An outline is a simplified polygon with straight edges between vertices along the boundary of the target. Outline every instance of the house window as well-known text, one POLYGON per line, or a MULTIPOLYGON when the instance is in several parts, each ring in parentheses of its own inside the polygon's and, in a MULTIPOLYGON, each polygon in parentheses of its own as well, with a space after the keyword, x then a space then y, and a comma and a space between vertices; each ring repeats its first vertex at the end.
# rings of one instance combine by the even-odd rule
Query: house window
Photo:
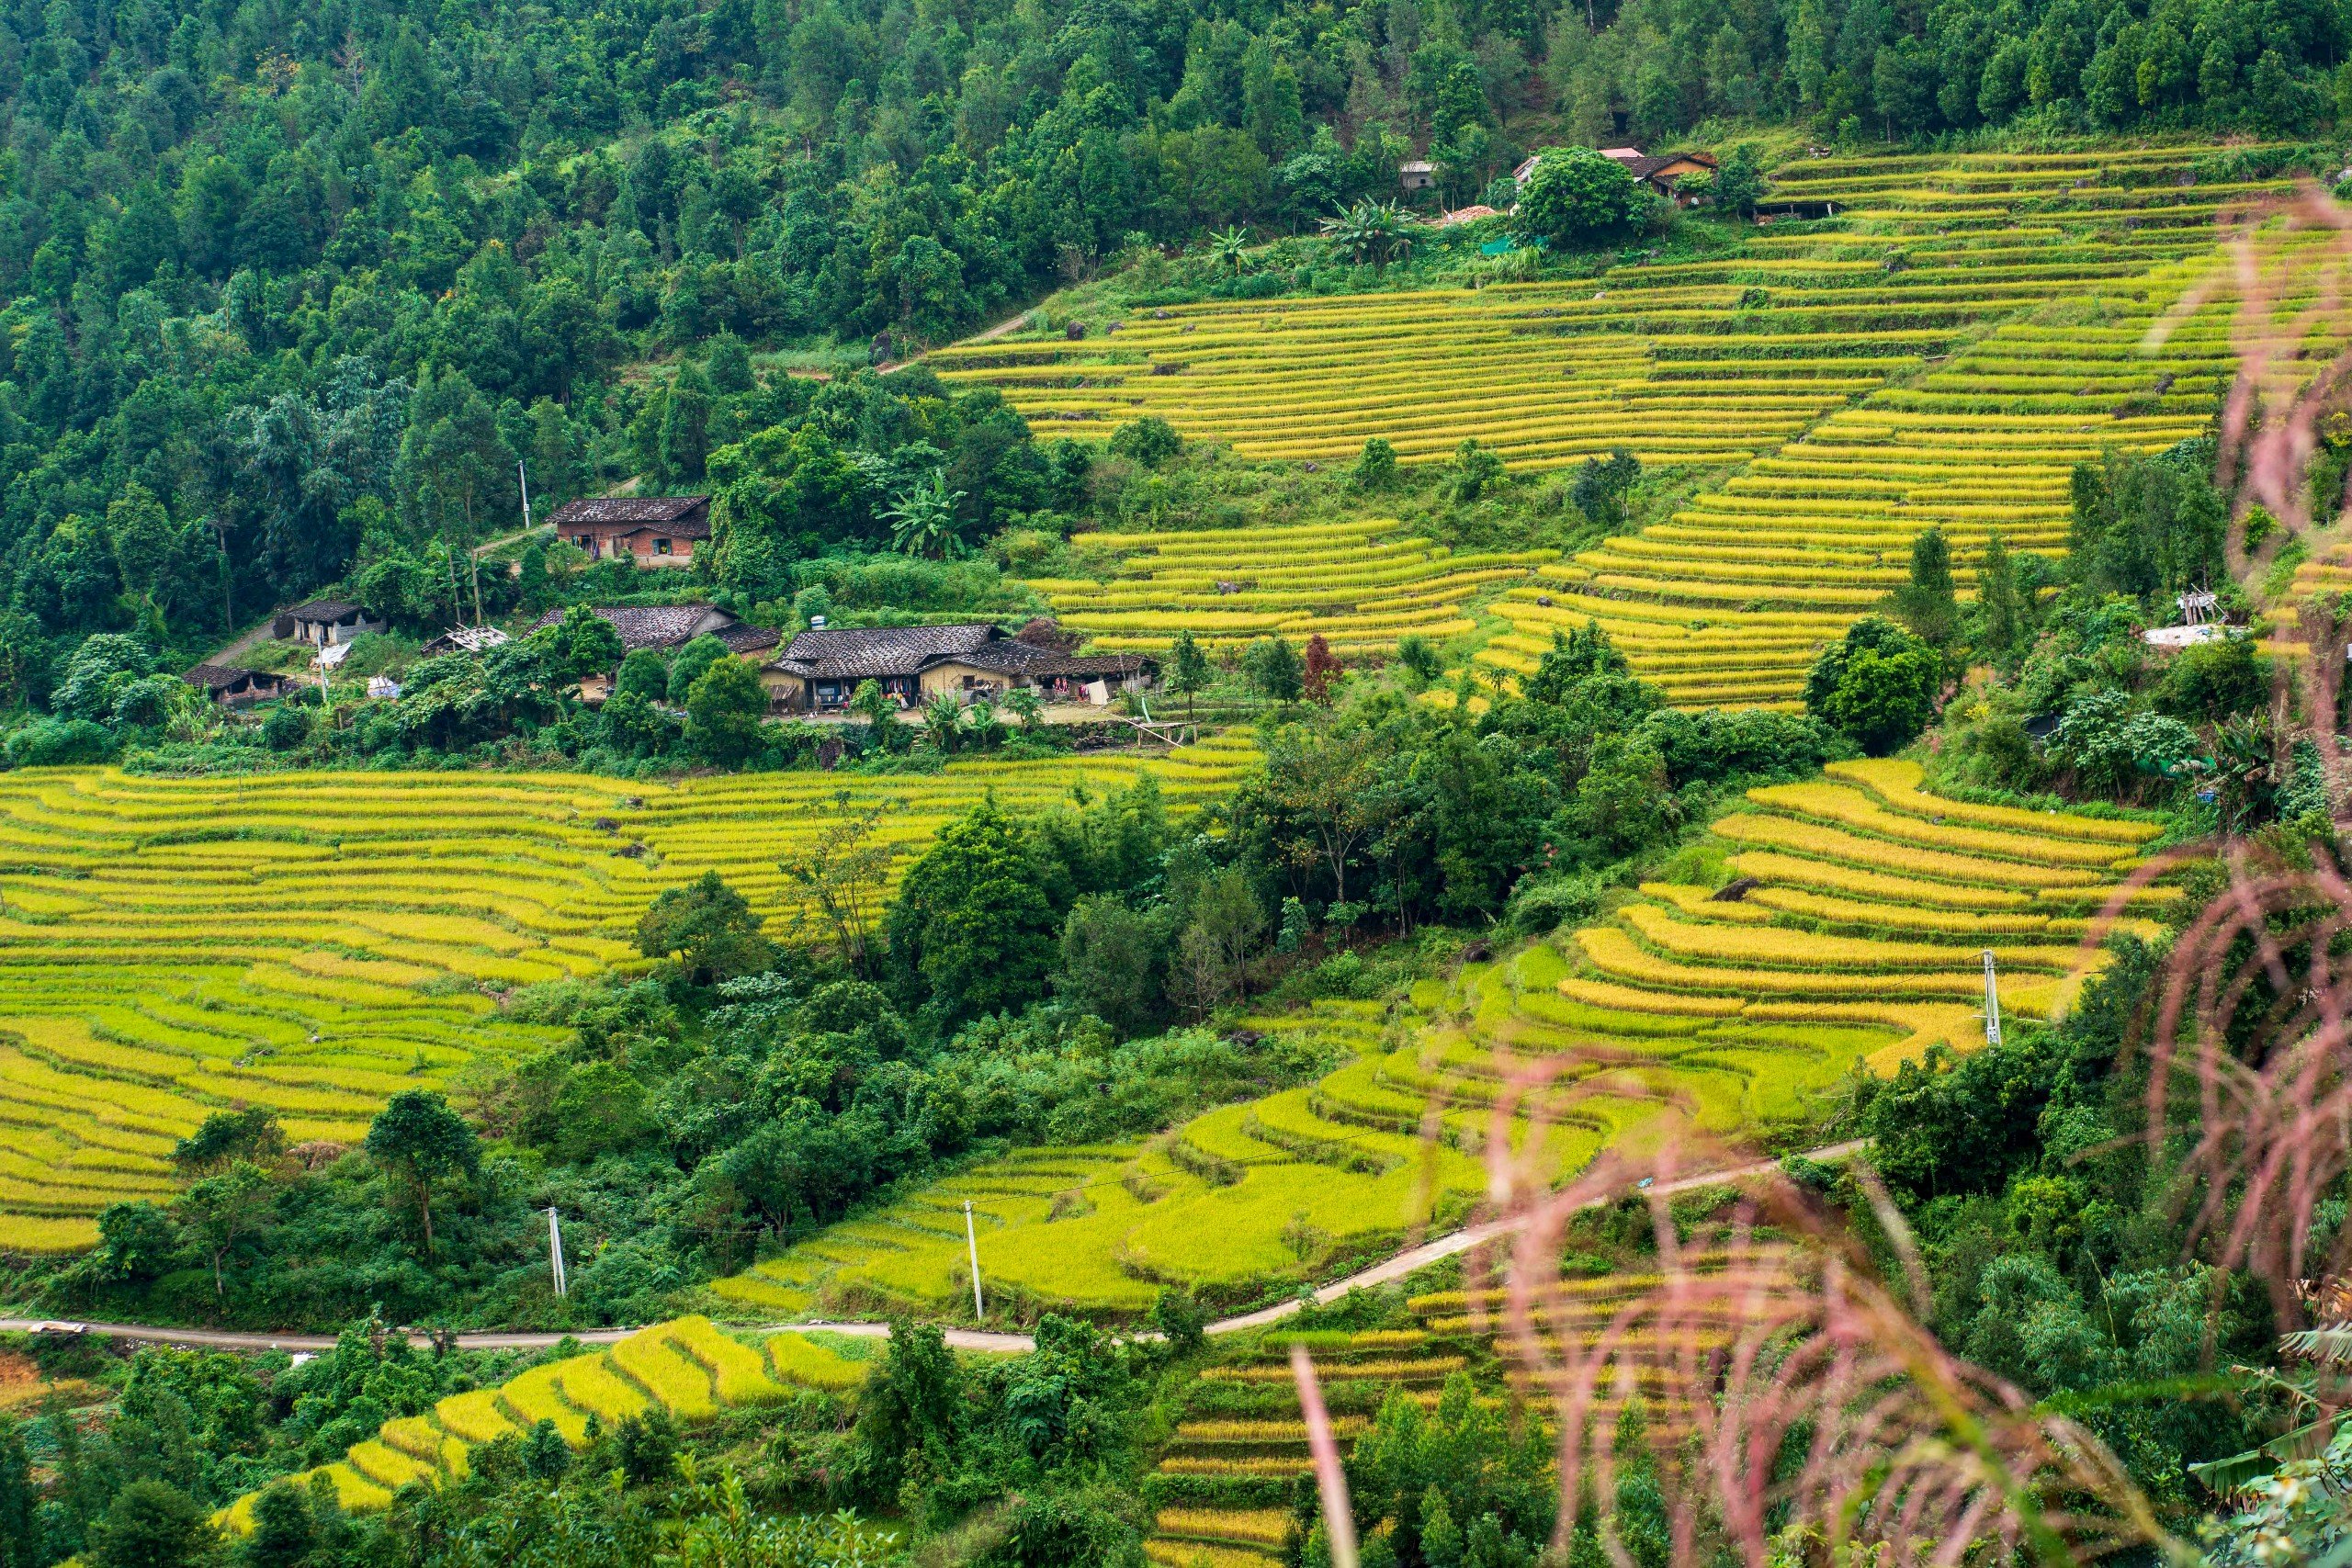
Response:
POLYGON ((654 554, 666 556, 672 553, 672 541, 666 537, 657 538, 654 544, 654 554))

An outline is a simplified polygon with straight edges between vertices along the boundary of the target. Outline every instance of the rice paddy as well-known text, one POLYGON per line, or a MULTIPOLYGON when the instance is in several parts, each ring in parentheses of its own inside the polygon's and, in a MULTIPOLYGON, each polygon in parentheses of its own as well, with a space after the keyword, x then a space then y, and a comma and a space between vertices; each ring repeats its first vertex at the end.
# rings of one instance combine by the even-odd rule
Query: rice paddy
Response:
POLYGON ((1108 583, 1049 581, 1037 586, 1109 648, 1157 648, 1183 622, 1230 637, 1319 631, 1360 655, 1383 653, 1408 631, 1467 637, 1494 681, 1529 672, 1558 630, 1596 622, 1679 706, 1794 706, 1814 654, 1905 579, 1911 543, 1930 525, 1944 531, 1965 591, 1995 532, 2011 550, 2064 550, 2071 467, 2110 450, 2154 452, 2202 432, 2234 367, 2223 303, 2207 304, 2150 351, 2147 330, 2217 263, 2213 220, 2233 205, 2284 190, 2286 181, 2200 182, 2189 167, 2204 150, 2145 148, 2088 153, 1809 158, 1777 171, 1770 198, 1821 216, 1750 231, 1728 255, 1672 263, 1630 259, 1590 280, 1170 307, 1141 313, 1095 339, 968 344, 933 356, 944 377, 996 385, 1044 430, 1095 439, 1146 413, 1251 457, 1341 463, 1379 435, 1407 461, 1439 461, 1473 437, 1523 470, 1562 466, 1619 447, 1697 478, 1697 492, 1667 519, 1565 560, 1480 562, 1424 560, 1448 587, 1434 598, 1413 575, 1321 577, 1299 565, 1375 543, 1400 556, 1423 547, 1372 522, 1305 530, 1135 537, 1131 563, 1108 583))
POLYGON ((107 1203, 167 1196, 176 1186, 168 1151, 211 1111, 261 1105, 276 1111, 295 1142, 356 1142, 384 1099, 407 1088, 446 1089, 470 1066, 551 1044, 556 1032, 508 1018, 501 1000, 512 987, 595 972, 635 957, 633 922, 661 891, 716 869, 785 935, 795 908, 778 861, 836 815, 835 793, 886 807, 879 833, 909 862, 940 823, 991 791, 1014 810, 1042 811, 1080 783, 1099 793, 1149 773, 1180 809, 1223 787, 1250 759, 1246 741, 1213 740, 1160 758, 1100 753, 1060 761, 958 764, 934 775, 865 778, 813 773, 744 775, 661 784, 552 774, 302 773, 188 781, 126 775, 111 770, 27 771, 0 775, 0 1247, 36 1252, 86 1247, 107 1203))
MULTIPOLYGON (((1652 265, 1636 259, 1589 279, 1409 292, 1181 305, 1141 311, 1088 341, 1002 339, 946 349, 931 357, 946 379, 988 382, 1053 434, 1101 439, 1120 423, 1149 413, 1252 457, 1343 462, 1374 435, 1391 441, 1405 461, 1441 459, 1472 435, 1519 467, 1555 467, 1624 445, 1649 465, 1720 466, 1770 455, 1833 411, 1932 367, 1984 326, 2068 297, 2132 296, 2151 269, 2204 250, 2217 211, 2284 183, 2176 184, 2199 150, 2143 149, 2089 153, 1810 159, 1778 172, 1771 199, 1835 209, 1835 219, 1758 232, 1724 258, 1652 265)), ((1998 372, 2023 389, 2076 389, 2069 370, 2010 362, 1998 372)), ((2110 365, 2098 391, 2120 400, 2146 393, 2147 378, 2110 365)))
MULTIPOLYGON (((689 1317, 643 1329, 611 1347, 526 1371, 502 1386, 449 1396, 426 1414, 387 1420, 375 1437, 356 1445, 339 1461, 289 1478, 298 1486, 323 1473, 348 1510, 371 1511, 386 1508, 401 1487, 463 1478, 469 1472, 470 1449, 499 1439, 527 1438, 541 1420, 549 1421, 573 1449, 586 1445, 593 1422, 606 1431, 620 1421, 659 1410, 684 1422, 707 1420, 724 1409, 775 1403, 802 1389, 843 1393, 864 1382, 868 1343, 832 1337, 767 1335, 757 1347, 724 1334, 705 1318, 689 1317)), ((220 1513, 219 1522, 239 1534, 251 1532, 256 1494, 248 1494, 220 1513)))
POLYGON ((1469 604, 1507 586, 1527 582, 1534 567, 1556 558, 1554 551, 1453 553, 1386 520, 1218 530, 1089 534, 1083 539, 1091 549, 1122 552, 1112 579, 1037 579, 1028 584, 1047 597, 1062 624, 1104 650, 1164 649, 1179 631, 1189 631, 1206 647, 1229 646, 1271 634, 1299 643, 1319 634, 1341 656, 1384 653, 1408 633, 1442 641, 1476 629, 1469 604))
MULTIPOLYGON (((857 1221, 835 1226, 715 1287, 748 1315, 970 1312, 962 1204, 973 1202, 984 1285, 1000 1314, 1046 1307, 1130 1318, 1170 1284, 1232 1307, 1282 1295, 1460 1222, 1487 1190, 1483 1154, 1496 1137, 1547 1176, 1565 1176, 1612 1144, 1638 1149, 1679 1126, 1770 1143, 1800 1135, 1825 1092, 1859 1064, 1883 1073, 1941 1043, 1964 1050, 1984 1040, 1984 953, 1991 953, 2006 1017, 2054 1018, 2107 955, 2080 950, 2094 914, 2159 829, 2145 820, 1981 806, 1926 792, 1917 765, 1895 761, 1838 763, 1817 783, 1759 789, 1715 824, 1709 886, 1651 884, 1605 919, 1430 981, 1389 1003, 1333 1000, 1245 1021, 1261 1033, 1304 1034, 1338 1063, 1315 1084, 1213 1111, 1141 1145, 1022 1151, 943 1179, 857 1221)), ((2124 929, 2154 935, 2148 913, 2181 895, 2159 886, 2139 893, 2124 929)))
POLYGON ((1155 1507, 1154 1530, 1144 1545, 1148 1560, 1166 1568, 1272 1568, 1281 1562, 1290 1529, 1292 1487, 1311 1467, 1288 1350, 1294 1341, 1308 1345, 1335 1434, 1345 1447, 1365 1429, 1393 1389, 1428 1408, 1438 1407, 1449 1379, 1466 1372, 1475 1390, 1467 1397, 1490 1408, 1503 1404, 1502 1370, 1479 1331, 1269 1332, 1235 1348, 1175 1394, 1176 1427, 1144 1485, 1145 1500, 1155 1507))

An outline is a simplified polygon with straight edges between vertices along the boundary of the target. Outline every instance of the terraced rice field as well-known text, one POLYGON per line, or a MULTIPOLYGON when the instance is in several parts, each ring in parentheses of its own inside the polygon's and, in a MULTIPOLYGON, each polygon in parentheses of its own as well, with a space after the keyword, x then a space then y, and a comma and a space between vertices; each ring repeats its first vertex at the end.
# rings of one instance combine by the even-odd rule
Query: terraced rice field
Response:
POLYGON ((1794 706, 1815 651, 1906 579, 1911 543, 1930 525, 1951 540, 1955 571, 1970 586, 1993 533, 2011 547, 2060 555, 2067 538, 2071 468, 2112 449, 2154 453, 2202 432, 2233 371, 2225 306, 2215 302, 2188 321, 2154 355, 2141 352, 2148 330, 2209 262, 2159 267, 2118 289, 2002 324, 1934 369, 1839 412, 1657 525, 1537 570, 1535 581, 1509 589, 1493 606, 1513 627, 1481 649, 1481 661, 1509 675, 1531 671, 1556 631, 1592 622, 1608 630, 1642 674, 1683 706, 1794 706))
MULTIPOLYGON (((1087 341, 1010 339, 956 346, 932 356, 944 378, 997 385, 1023 412, 1054 433, 1094 440, 1147 413, 1254 457, 1345 461, 1372 435, 1389 439, 1405 460, 1436 460, 1473 435, 1520 467, 1549 468, 1625 445, 1650 465, 1724 466, 1771 454, 1833 412, 1931 367, 1985 326, 2066 297, 2132 297, 2151 269, 2207 250, 2216 211, 2284 183, 2177 186, 2175 174, 2202 150, 2146 149, 2090 153, 1815 160, 1779 171, 1773 198, 1835 203, 1836 220, 1756 236, 1722 260, 1620 266, 1591 281, 1185 305, 1145 311, 1087 341)), ((2143 393, 2153 377, 2110 366, 2091 392, 2143 393)), ((2066 369, 2025 366, 2011 379, 2077 389, 2066 369)))
MULTIPOLYGON (((324 1473, 347 1511, 374 1511, 388 1507, 399 1488, 418 1483, 434 1486, 468 1475, 471 1448, 503 1438, 526 1438, 541 1420, 552 1422, 571 1447, 585 1446, 592 1419, 607 1430, 625 1418, 661 1410, 686 1423, 708 1419, 723 1409, 775 1403, 799 1388, 844 1393, 863 1383, 872 1342, 785 1333, 765 1336, 755 1345, 718 1330, 705 1317, 687 1317, 645 1329, 608 1348, 530 1369, 497 1387, 450 1396, 424 1415, 393 1418, 335 1462, 289 1478, 300 1486, 324 1473)), ((220 1513, 218 1522, 239 1534, 250 1533, 256 1494, 248 1494, 220 1513)))
POLYGON ((1794 706, 1814 654, 1905 578, 1912 541, 1930 525, 1944 530, 1965 590, 1995 531, 2011 549, 2064 549, 2071 466, 2109 450, 2154 451, 2202 432, 2233 368, 2224 303, 2217 299, 2146 353, 2147 328, 2217 263, 2213 219, 2232 205, 2285 189, 2285 181, 2180 184, 2199 150, 2147 149, 2098 153, 1810 160, 1779 171, 1773 198, 1836 207, 1835 218, 1758 231, 1720 259, 1620 265, 1590 283, 1206 304, 1151 311, 1090 343, 1001 341, 943 351, 944 376, 991 382, 1046 429, 1095 438, 1147 412, 1256 457, 1344 461, 1378 434, 1408 459, 1439 459, 1473 435, 1521 468, 1548 468, 1624 445, 1647 462, 1707 471, 1696 498, 1665 522, 1514 579, 1498 574, 1434 604, 1406 576, 1333 581, 1260 564, 1313 559, 1317 540, 1184 538, 1173 561, 1145 553, 1113 583, 1040 583, 1108 647, 1156 648, 1188 616, 1205 627, 1302 637, 1336 613, 1351 650, 1382 652, 1407 630, 1470 633, 1490 611, 1507 624, 1477 654, 1497 679, 1530 671, 1558 629, 1597 621, 1679 706, 1794 706), (1200 598, 1214 582, 1248 583, 1246 604, 1200 598))
POLYGON ((661 890, 717 869, 782 931, 793 910, 777 860, 833 817, 835 791, 888 806, 880 832, 911 856, 942 821, 991 790, 1014 809, 1044 810, 1081 780, 1099 793, 1150 773, 1179 808, 1223 787, 1251 758, 1246 742, 1216 740, 1156 760, 1104 753, 1065 761, 959 765, 932 776, 747 775, 662 785, 566 775, 310 773, 190 781, 128 776, 110 770, 26 771, 0 776, 0 1247, 47 1251, 89 1245, 105 1204, 171 1191, 170 1145, 215 1109, 269 1106, 296 1140, 355 1141, 383 1100, 405 1088, 444 1088, 473 1062, 543 1047, 554 1034, 503 1017, 498 993, 511 987, 594 972, 635 953, 629 931, 661 890))
MULTIPOLYGON (((1569 1173, 1612 1143, 1636 1149, 1679 1125, 1759 1138, 1805 1123, 1816 1097, 1860 1062, 1883 1072, 1941 1042, 1966 1048, 1982 1040, 1983 952, 1994 953, 2006 1016, 2051 1018, 2105 954, 2079 955, 2088 919, 2158 829, 2142 821, 1975 806, 1922 793, 1916 764, 1838 763, 1823 780, 1756 791, 1713 831, 1720 886, 1651 886, 1605 920, 1420 985, 1396 1003, 1320 1001, 1308 1010, 1248 1021, 1252 1029, 1306 1033, 1340 1062, 1315 1085, 1216 1110, 1144 1145, 1024 1151, 936 1183, 864 1219, 834 1227, 715 1287, 750 1315, 911 1310, 959 1315, 969 1311, 962 1203, 974 1202, 983 1279, 1000 1312, 1049 1304, 1112 1318, 1139 1312, 1168 1283, 1235 1305, 1392 1252, 1418 1233, 1452 1228, 1487 1190, 1480 1155, 1498 1131, 1496 1105, 1513 1080, 1549 1071, 1555 1086, 1501 1120, 1515 1151, 1546 1175, 1569 1173)), ((2180 896, 2160 886, 2141 897, 2152 908, 2180 896)))
POLYGON ((1556 558, 1554 551, 1455 554, 1385 519, 1351 523, 1201 531, 1091 534, 1084 538, 1090 548, 1122 552, 1116 575, 1107 581, 1080 579, 1031 580, 1067 627, 1088 636, 1098 649, 1164 649, 1179 630, 1189 630, 1205 646, 1230 646, 1269 634, 1300 644, 1318 633, 1342 656, 1387 651, 1406 634, 1419 634, 1439 641, 1474 630, 1471 600, 1529 581, 1533 567, 1556 558))
POLYGON ((1179 1423, 1154 1472, 1144 1483, 1145 1498, 1155 1509, 1155 1529, 1144 1547, 1149 1560, 1167 1568, 1273 1568, 1281 1560, 1290 1518, 1288 1505, 1295 1479, 1310 1473, 1310 1463, 1288 1348, 1295 1341, 1308 1346, 1342 1453, 1374 1417, 1392 1389, 1400 1389, 1427 1411, 1437 1412, 1451 1379, 1469 1383, 1453 1396, 1491 1411, 1503 1404, 1500 1370, 1480 1328, 1269 1335, 1242 1346, 1203 1371, 1175 1397, 1179 1423))

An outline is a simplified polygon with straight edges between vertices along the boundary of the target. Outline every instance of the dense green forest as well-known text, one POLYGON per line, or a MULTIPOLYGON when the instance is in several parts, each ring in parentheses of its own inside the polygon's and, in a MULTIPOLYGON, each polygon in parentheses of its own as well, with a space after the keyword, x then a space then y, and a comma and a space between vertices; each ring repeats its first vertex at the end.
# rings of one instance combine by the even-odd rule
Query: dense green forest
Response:
MULTIPOLYGON (((1215 224, 1300 230, 1356 197, 1394 196, 1398 155, 1430 152, 1452 197, 1473 197, 1529 147, 1568 137, 1673 138, 1702 121, 1801 121, 1821 137, 2310 129, 2334 116, 2350 27, 2340 4, 1883 4, 1541 6, 1521 0, 1242 7, 670 4, 610 8, 203 6, 175 13, 142 3, 16 6, 0 24, 0 684, 11 701, 42 703, 81 637, 111 629, 194 655, 232 626, 371 562, 417 561, 417 579, 454 575, 436 557, 519 522, 518 460, 547 503, 632 475, 701 485, 709 452, 797 410, 719 405, 753 390, 745 344, 834 369, 938 340, 1152 245, 1182 245, 1215 224), (634 368, 684 354, 688 367, 648 378, 634 368)), ((833 509, 854 521, 982 414, 921 430, 832 407, 819 425, 854 460, 832 477, 833 509)), ((1024 481, 999 493, 960 483, 968 526, 1057 514, 1053 485, 1024 481)), ((857 547, 857 528, 789 550, 857 547)))

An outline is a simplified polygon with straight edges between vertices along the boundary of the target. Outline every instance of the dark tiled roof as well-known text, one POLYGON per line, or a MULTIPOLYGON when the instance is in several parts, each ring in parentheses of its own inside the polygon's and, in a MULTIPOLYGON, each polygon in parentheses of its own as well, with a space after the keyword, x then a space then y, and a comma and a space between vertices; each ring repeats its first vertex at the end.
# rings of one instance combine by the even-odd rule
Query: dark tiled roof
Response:
POLYGON ((1157 661, 1147 655, 1128 653, 1083 656, 1061 656, 1044 660, 1031 666, 1028 671, 1033 677, 1043 679, 1061 678, 1086 679, 1116 677, 1125 678, 1158 669, 1157 661))
POLYGON ((742 655, 775 647, 781 640, 780 635, 775 629, 739 624, 722 628, 715 634, 734 654, 742 655))
MULTIPOLYGON (((660 606, 598 606, 592 612, 613 626, 626 649, 669 648, 681 645, 705 630, 722 635, 739 626, 734 617, 706 604, 660 606)), ((554 609, 526 628, 532 632, 560 623, 566 612, 554 609)))
POLYGON ((296 620, 320 622, 338 622, 365 615, 360 605, 348 602, 327 599, 321 599, 303 603, 284 613, 296 620))
POLYGON ((582 498, 568 502, 548 519, 559 527, 568 524, 651 524, 678 522, 698 513, 707 513, 709 499, 706 494, 694 496, 582 498))
POLYGON ((967 653, 946 656, 950 660, 969 664, 978 668, 1008 673, 1030 673, 1040 664, 1057 657, 1017 640, 1002 639, 984 644, 967 653))
POLYGON ((695 540, 707 539, 711 535, 711 526, 706 516, 672 522, 662 521, 639 524, 618 530, 614 536, 617 538, 642 535, 695 540))
POLYGON ((276 683, 279 677, 240 667, 200 664, 185 672, 182 679, 190 684, 210 693, 216 693, 248 680, 258 680, 276 683))
POLYGON ((993 624, 867 628, 832 628, 800 632, 772 666, 798 676, 831 679, 860 679, 914 674, 929 664, 948 658, 968 659, 989 644, 1002 640, 993 624))
POLYGON ((1623 165, 1635 179, 1646 179, 1679 163, 1690 162, 1711 168, 1716 166, 1713 159, 1703 153, 1675 153, 1664 155, 1650 155, 1625 161, 1623 165))

